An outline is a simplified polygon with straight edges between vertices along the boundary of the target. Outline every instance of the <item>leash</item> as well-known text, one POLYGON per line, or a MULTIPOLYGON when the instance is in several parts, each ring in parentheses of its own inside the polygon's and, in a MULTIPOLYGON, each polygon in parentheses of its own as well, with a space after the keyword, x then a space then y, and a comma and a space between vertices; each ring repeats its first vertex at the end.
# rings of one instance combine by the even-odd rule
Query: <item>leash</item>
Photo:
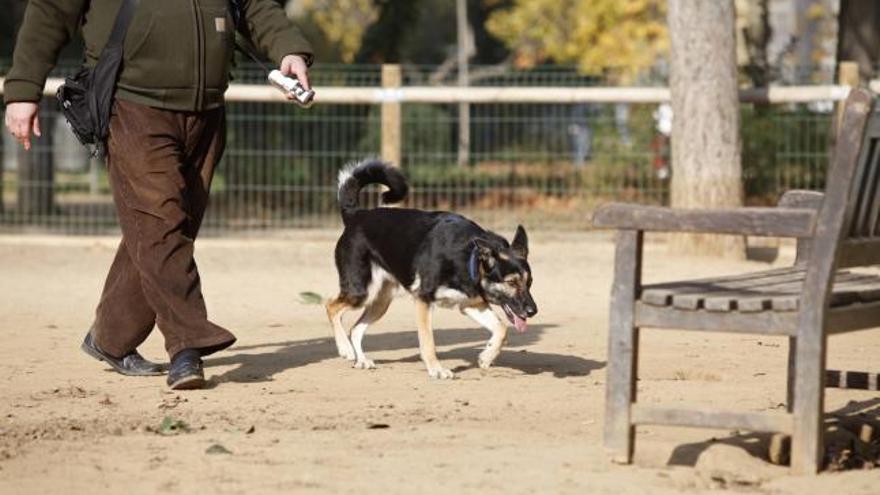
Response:
MULTIPOLYGON (((268 72, 271 70, 255 53, 251 48, 247 40, 240 41, 239 33, 248 32, 247 28, 242 24, 243 14, 243 8, 241 4, 241 0, 228 0, 230 8, 230 12, 233 19, 233 25, 234 45, 237 50, 246 55, 256 62, 260 67, 268 72)), ((241 36, 242 40, 245 37, 241 36)))
POLYGON ((234 44, 236 50, 246 55, 259 65, 261 68, 267 72, 271 72, 273 70, 264 63, 255 53, 250 47, 248 42, 245 40, 239 40, 240 36, 236 31, 234 44))
POLYGON ((229 8, 233 21, 234 46, 236 50, 246 55, 260 66, 265 72, 271 72, 273 69, 267 66, 262 59, 252 48, 252 44, 250 40, 250 29, 244 22, 244 9, 242 4, 242 0, 228 0, 229 8))

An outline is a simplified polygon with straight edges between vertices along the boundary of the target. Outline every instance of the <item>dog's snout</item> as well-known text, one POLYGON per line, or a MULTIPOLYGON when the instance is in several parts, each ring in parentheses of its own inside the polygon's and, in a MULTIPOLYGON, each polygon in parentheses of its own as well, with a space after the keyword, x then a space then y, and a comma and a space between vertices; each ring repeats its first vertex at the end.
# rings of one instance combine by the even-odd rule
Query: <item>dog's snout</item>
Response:
POLYGON ((536 315, 538 311, 536 307, 532 305, 529 305, 525 307, 525 309, 527 316, 531 318, 532 317, 536 315))

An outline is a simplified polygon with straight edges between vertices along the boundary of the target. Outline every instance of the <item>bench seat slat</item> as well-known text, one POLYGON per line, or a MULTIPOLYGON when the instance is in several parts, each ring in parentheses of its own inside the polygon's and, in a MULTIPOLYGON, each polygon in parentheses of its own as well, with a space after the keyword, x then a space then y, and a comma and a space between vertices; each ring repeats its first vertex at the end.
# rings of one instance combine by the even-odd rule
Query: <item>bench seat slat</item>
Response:
POLYGON ((677 308, 693 310, 701 308, 705 294, 716 293, 721 296, 721 292, 760 286, 791 280, 803 280, 804 269, 800 267, 791 267, 776 270, 716 278, 710 278, 684 282, 676 282, 668 284, 658 284, 644 287, 641 300, 647 303, 659 306, 673 305, 677 308))
MULTIPOLYGON (((639 298, 640 302, 653 306, 686 311, 733 312, 754 313, 764 311, 789 312, 798 310, 803 287, 805 272, 800 266, 787 269, 773 270, 729 277, 648 285, 644 287, 639 298)), ((873 274, 841 271, 836 274, 831 299, 831 307, 839 307, 857 303, 880 301, 880 276, 873 274)))

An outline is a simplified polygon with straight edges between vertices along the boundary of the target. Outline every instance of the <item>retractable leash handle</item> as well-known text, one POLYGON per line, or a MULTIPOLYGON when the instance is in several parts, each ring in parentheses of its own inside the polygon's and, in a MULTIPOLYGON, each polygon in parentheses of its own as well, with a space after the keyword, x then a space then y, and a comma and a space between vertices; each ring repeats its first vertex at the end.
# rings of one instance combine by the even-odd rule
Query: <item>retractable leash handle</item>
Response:
POLYGON ((304 108, 308 108, 312 105, 315 95, 315 91, 311 89, 307 90, 298 79, 283 75, 279 69, 271 70, 244 44, 236 42, 236 47, 255 61, 263 69, 269 71, 268 76, 268 80, 270 84, 278 89, 283 93, 287 94, 293 97, 293 101, 298 105, 304 108))
POLYGON ((283 92, 292 96, 294 101, 300 106, 304 108, 308 108, 312 105, 315 94, 315 90, 308 90, 302 85, 298 79, 285 76, 277 69, 269 72, 268 79, 271 84, 283 92))

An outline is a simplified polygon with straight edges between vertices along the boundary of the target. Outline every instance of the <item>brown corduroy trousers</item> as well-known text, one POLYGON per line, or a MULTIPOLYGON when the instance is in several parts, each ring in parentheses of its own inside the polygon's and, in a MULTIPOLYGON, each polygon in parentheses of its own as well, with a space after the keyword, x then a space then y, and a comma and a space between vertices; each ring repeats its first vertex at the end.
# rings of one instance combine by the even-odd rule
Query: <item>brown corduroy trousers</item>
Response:
POLYGON ((194 243, 207 206, 210 186, 215 167, 222 156, 225 144, 225 110, 221 108, 199 112, 187 112, 158 109, 117 99, 111 116, 107 163, 112 191, 122 233, 122 239, 106 280, 92 332, 97 346, 114 357, 121 357, 136 349, 147 337, 156 325, 164 335, 166 352, 172 357, 183 348, 199 348, 207 355, 232 345, 236 339, 228 330, 208 321, 197 267, 194 258, 194 243))

